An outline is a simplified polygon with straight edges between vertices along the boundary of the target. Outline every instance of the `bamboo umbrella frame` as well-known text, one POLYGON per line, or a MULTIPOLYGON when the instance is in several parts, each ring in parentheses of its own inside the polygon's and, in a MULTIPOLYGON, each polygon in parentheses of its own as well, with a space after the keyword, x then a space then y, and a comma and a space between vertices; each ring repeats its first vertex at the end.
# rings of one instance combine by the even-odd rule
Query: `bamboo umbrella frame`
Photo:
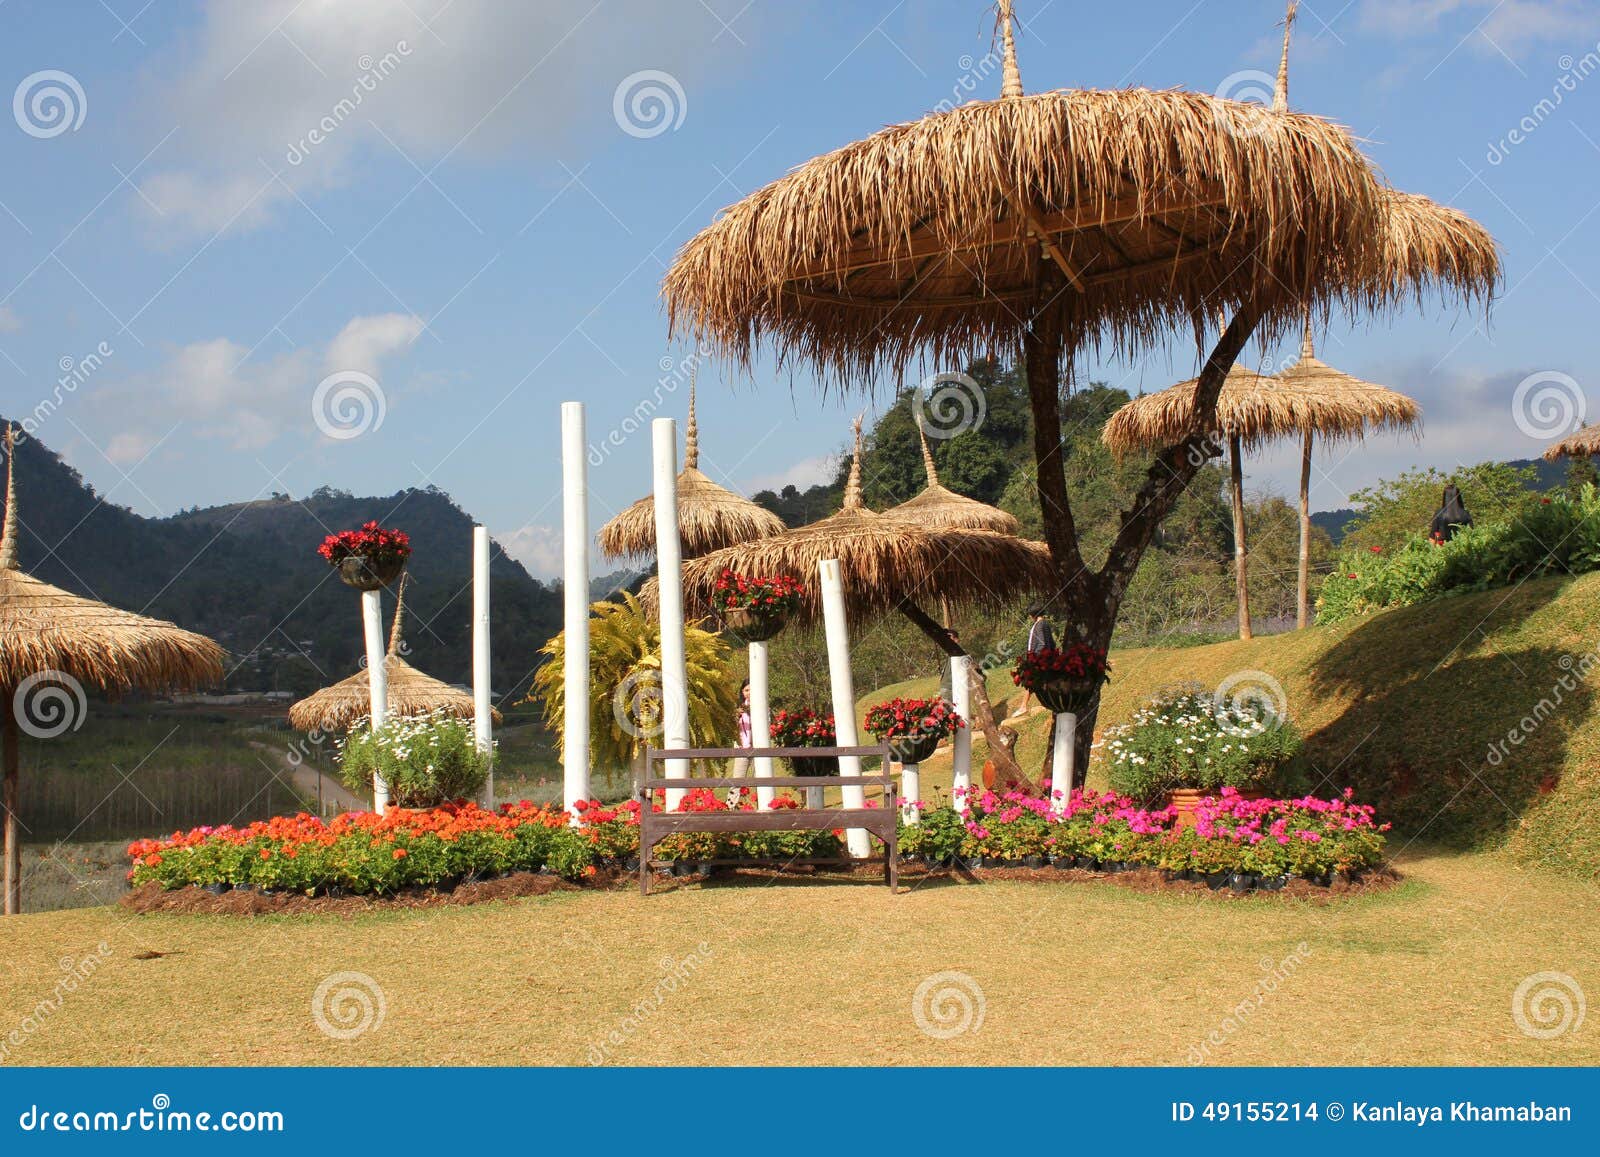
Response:
MULTIPOLYGON (((697 368, 691 371, 684 466, 677 479, 679 532, 684 557, 694 557, 732 545, 782 532, 786 526, 779 517, 755 503, 716 484, 698 468, 698 433, 695 398, 697 368)), ((597 540, 601 554, 610 560, 653 556, 656 546, 653 496, 645 496, 614 517, 600 529, 597 540)))
MULTIPOLYGON (((474 697, 416 669, 402 657, 404 595, 409 573, 401 578, 385 659, 388 711, 390 717, 423 716, 439 712, 461 719, 476 718, 474 697)), ((371 706, 368 672, 364 669, 291 705, 288 720, 297 730, 327 734, 347 730, 370 714, 371 706)), ((502 715, 491 706, 491 717, 496 725, 502 723, 502 715)))
POLYGON ((19 758, 19 716, 31 694, 50 695, 49 687, 59 687, 78 699, 86 686, 114 696, 131 690, 164 691, 204 686, 222 680, 224 652, 214 641, 170 623, 123 611, 96 600, 75 596, 21 571, 18 562, 19 523, 14 430, 8 426, 4 439, 7 468, 6 508, 0 536, 0 696, 0 729, 3 733, 4 906, 7 916, 20 911, 19 758))

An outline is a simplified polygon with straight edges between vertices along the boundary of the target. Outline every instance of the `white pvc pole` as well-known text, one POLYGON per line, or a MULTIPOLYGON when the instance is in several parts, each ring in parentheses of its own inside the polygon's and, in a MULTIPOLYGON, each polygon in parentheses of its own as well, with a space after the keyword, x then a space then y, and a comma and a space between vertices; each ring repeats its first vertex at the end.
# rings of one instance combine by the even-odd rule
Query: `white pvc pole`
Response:
POLYGON ((969 671, 972 662, 967 655, 950 657, 951 695, 952 705, 956 713, 970 725, 956 730, 952 742, 952 793, 971 789, 972 744, 969 671))
MULTIPOLYGON (((476 747, 482 753, 493 754, 493 725, 491 699, 490 618, 490 542, 488 530, 483 526, 473 526, 473 579, 472 667, 474 710, 474 734, 476 747)), ((491 811, 496 806, 492 762, 482 794, 482 805, 491 811)))
MULTIPOLYGON (((689 747, 686 659, 682 597, 681 545, 678 518, 676 448, 676 422, 671 418, 657 418, 652 421, 654 481, 653 495, 656 533, 662 677, 663 748, 669 749, 689 747)), ((680 779, 688 774, 687 760, 665 760, 665 776, 680 779)), ((666 810, 675 811, 686 794, 683 789, 668 789, 665 802, 666 810)))
POLYGON ((563 489, 564 581, 564 664, 563 805, 574 825, 577 821, 576 802, 589 798, 590 732, 590 673, 587 460, 584 405, 577 402, 564 402, 561 409, 563 489))
MULTIPOLYGON (((836 559, 820 560, 819 568, 837 743, 842 747, 857 746, 859 742, 855 713, 855 700, 850 659, 848 627, 840 562, 836 559)), ((849 829, 846 835, 850 857, 863 859, 871 853, 868 833, 864 829, 849 829)), ((843 807, 859 809, 866 805, 863 788, 846 786, 842 791, 843 807)), ((860 756, 839 757, 840 775, 858 777, 861 773, 860 756)))
POLYGON ((1075 773, 1075 736, 1077 717, 1075 713, 1060 713, 1055 716, 1055 733, 1052 751, 1052 804, 1058 815, 1064 814, 1068 806, 1075 773))
MULTIPOLYGON (((362 591, 361 601, 369 687, 369 713, 371 729, 375 733, 383 727, 386 720, 387 695, 386 651, 383 636, 381 590, 362 591)), ((374 775, 373 810, 380 814, 386 810, 389 802, 389 788, 380 777, 374 775)))
MULTIPOLYGON (((760 748, 771 746, 770 728, 769 663, 768 644, 764 641, 748 643, 751 731, 753 747, 760 748)), ((757 795, 758 809, 762 812, 768 811, 775 796, 775 788, 758 784, 757 795)), ((757 757, 753 761, 755 776, 766 778, 773 776, 773 762, 771 757, 757 757)))
POLYGON ((901 808, 902 821, 908 825, 917 825, 920 821, 920 810, 917 805, 920 798, 920 766, 915 763, 902 764, 900 793, 905 802, 901 808))

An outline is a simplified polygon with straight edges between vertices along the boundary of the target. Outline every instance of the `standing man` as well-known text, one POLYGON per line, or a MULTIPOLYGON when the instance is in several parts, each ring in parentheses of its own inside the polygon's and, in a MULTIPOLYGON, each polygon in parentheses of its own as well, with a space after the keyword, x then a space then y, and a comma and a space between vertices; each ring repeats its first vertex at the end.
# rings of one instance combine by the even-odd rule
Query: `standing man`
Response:
MULTIPOLYGON (((1055 650, 1055 642, 1050 625, 1046 619, 1043 605, 1036 602, 1029 606, 1027 612, 1031 620, 1027 641, 1026 652, 1031 655, 1044 650, 1055 650)), ((1019 706, 1011 713, 1010 718, 1017 718, 1026 714, 1030 709, 1031 693, 1025 689, 1019 706)))

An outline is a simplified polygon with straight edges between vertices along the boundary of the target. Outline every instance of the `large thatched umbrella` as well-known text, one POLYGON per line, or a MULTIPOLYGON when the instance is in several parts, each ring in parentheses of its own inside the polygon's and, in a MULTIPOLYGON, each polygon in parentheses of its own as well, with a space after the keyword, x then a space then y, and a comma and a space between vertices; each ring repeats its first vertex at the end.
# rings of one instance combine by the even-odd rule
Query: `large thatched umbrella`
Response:
MULTIPOLYGON (((695 408, 695 381, 691 376, 684 465, 677 479, 679 528, 683 557, 688 558, 783 531, 785 527, 781 519, 763 507, 720 486, 698 469, 698 435, 695 408)), ((652 555, 656 546, 653 496, 645 496, 611 519, 599 530, 598 543, 601 554, 608 559, 640 558, 652 555)))
MULTIPOLYGON (((921 608, 925 598, 943 596, 959 603, 998 608, 1021 595, 1050 587, 1054 569, 1045 545, 992 531, 917 524, 866 508, 861 491, 861 422, 855 422, 855 451, 840 511, 820 521, 684 562, 682 577, 685 607, 692 613, 707 614, 712 609, 717 580, 725 569, 748 575, 790 575, 804 584, 807 592, 800 619, 811 622, 822 615, 817 565, 824 559, 839 559, 847 602, 854 620, 897 610, 908 617, 946 654, 964 654, 947 631, 921 608)), ((988 732, 995 724, 980 680, 976 681, 978 722, 988 732)), ((646 605, 657 606, 657 579, 651 578, 641 592, 646 605)))
MULTIPOLYGON (((1001 100, 975 102, 896 126, 808 162, 725 210, 681 251, 662 283, 673 332, 688 331, 747 368, 769 344, 781 362, 802 362, 844 383, 864 386, 918 358, 958 362, 979 354, 1021 357, 1029 384, 1040 507, 1071 638, 1107 647, 1123 594, 1157 528, 1204 460, 1204 440, 1226 372, 1254 332, 1273 339, 1296 326, 1303 306, 1382 309, 1417 285, 1384 265, 1386 189, 1345 128, 1321 119, 1182 91, 1059 91, 1023 96, 1013 43, 1011 0, 999 0, 1003 84, 1001 100), (1196 401, 1200 428, 1161 452, 1121 523, 1098 573, 1085 565, 1066 489, 1059 440, 1062 363, 1088 344, 1133 353, 1220 307, 1233 316, 1202 370, 1196 401)), ((1497 258, 1455 253, 1447 235, 1436 240, 1450 259, 1417 266, 1409 275, 1462 296, 1490 296, 1499 274, 1497 258)), ((1079 766, 1087 768, 1092 714, 1079 731, 1079 766)))
POLYGON ((1564 456, 1581 457, 1600 456, 1600 426, 1584 426, 1549 446, 1543 453, 1543 458, 1553 462, 1564 456))
MULTIPOLYGON (((389 717, 424 716, 438 711, 461 719, 475 716, 473 695, 457 689, 416 669, 401 657, 405 577, 401 579, 385 661, 389 717)), ((345 731, 372 712, 367 670, 362 670, 291 705, 288 722, 299 731, 330 733, 345 731)), ((491 707, 495 724, 502 722, 501 713, 491 707)))
POLYGON ((13 430, 8 426, 4 437, 7 462, 7 499, 0 541, 0 695, 0 724, 4 740, 4 909, 7 916, 20 911, 20 839, 17 827, 19 800, 19 712, 27 711, 31 702, 57 724, 81 709, 82 688, 92 687, 113 695, 132 690, 170 690, 208 685, 222 679, 223 650, 212 640, 169 623, 120 610, 98 601, 73 595, 22 572, 18 566, 18 511, 13 430))

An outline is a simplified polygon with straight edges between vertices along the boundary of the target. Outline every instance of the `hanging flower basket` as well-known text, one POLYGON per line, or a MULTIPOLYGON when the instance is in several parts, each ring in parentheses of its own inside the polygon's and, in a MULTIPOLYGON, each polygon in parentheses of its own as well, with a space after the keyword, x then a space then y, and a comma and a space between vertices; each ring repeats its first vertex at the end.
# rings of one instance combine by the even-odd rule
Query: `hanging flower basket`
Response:
POLYGON ((724 633, 743 643, 764 642, 780 633, 793 613, 799 609, 806 589, 798 580, 786 575, 767 577, 741 575, 724 568, 715 584, 714 605, 724 633))
POLYGON ((1077 715, 1085 714, 1093 704, 1102 684, 1101 680, 1063 678, 1038 683, 1033 692, 1046 709, 1056 714, 1069 713, 1077 715))
POLYGON ((896 698, 870 706, 865 717, 865 727, 880 740, 887 743, 896 759, 903 764, 920 763, 932 755, 940 741, 966 726, 966 721, 959 716, 949 702, 941 697, 925 698, 896 698))
MULTIPOLYGON (((823 714, 806 707, 792 709, 780 709, 773 712, 770 723, 771 744, 779 748, 832 747, 837 744, 835 718, 830 714, 823 714)), ((805 777, 829 776, 838 774, 838 762, 836 756, 791 757, 789 761, 795 775, 805 777)))
POLYGON ((935 734, 888 739, 888 743, 895 760, 903 764, 920 764, 933 755, 940 741, 940 737, 935 734))
POLYGON ((346 530, 326 537, 317 552, 338 572, 341 581, 358 590, 373 591, 389 585, 400 576, 412 551, 409 536, 401 530, 381 528, 376 521, 369 521, 356 530, 346 530))
POLYGON ((793 758, 789 761, 794 774, 799 777, 825 777, 839 775, 839 770, 837 757, 830 757, 793 758))
POLYGON ((1079 643, 1072 643, 1063 648, 1047 648, 1025 654, 1013 670, 1014 683, 1035 695, 1046 708, 1056 714, 1066 713, 1083 714, 1092 707, 1101 687, 1110 678, 1106 651, 1079 643))

